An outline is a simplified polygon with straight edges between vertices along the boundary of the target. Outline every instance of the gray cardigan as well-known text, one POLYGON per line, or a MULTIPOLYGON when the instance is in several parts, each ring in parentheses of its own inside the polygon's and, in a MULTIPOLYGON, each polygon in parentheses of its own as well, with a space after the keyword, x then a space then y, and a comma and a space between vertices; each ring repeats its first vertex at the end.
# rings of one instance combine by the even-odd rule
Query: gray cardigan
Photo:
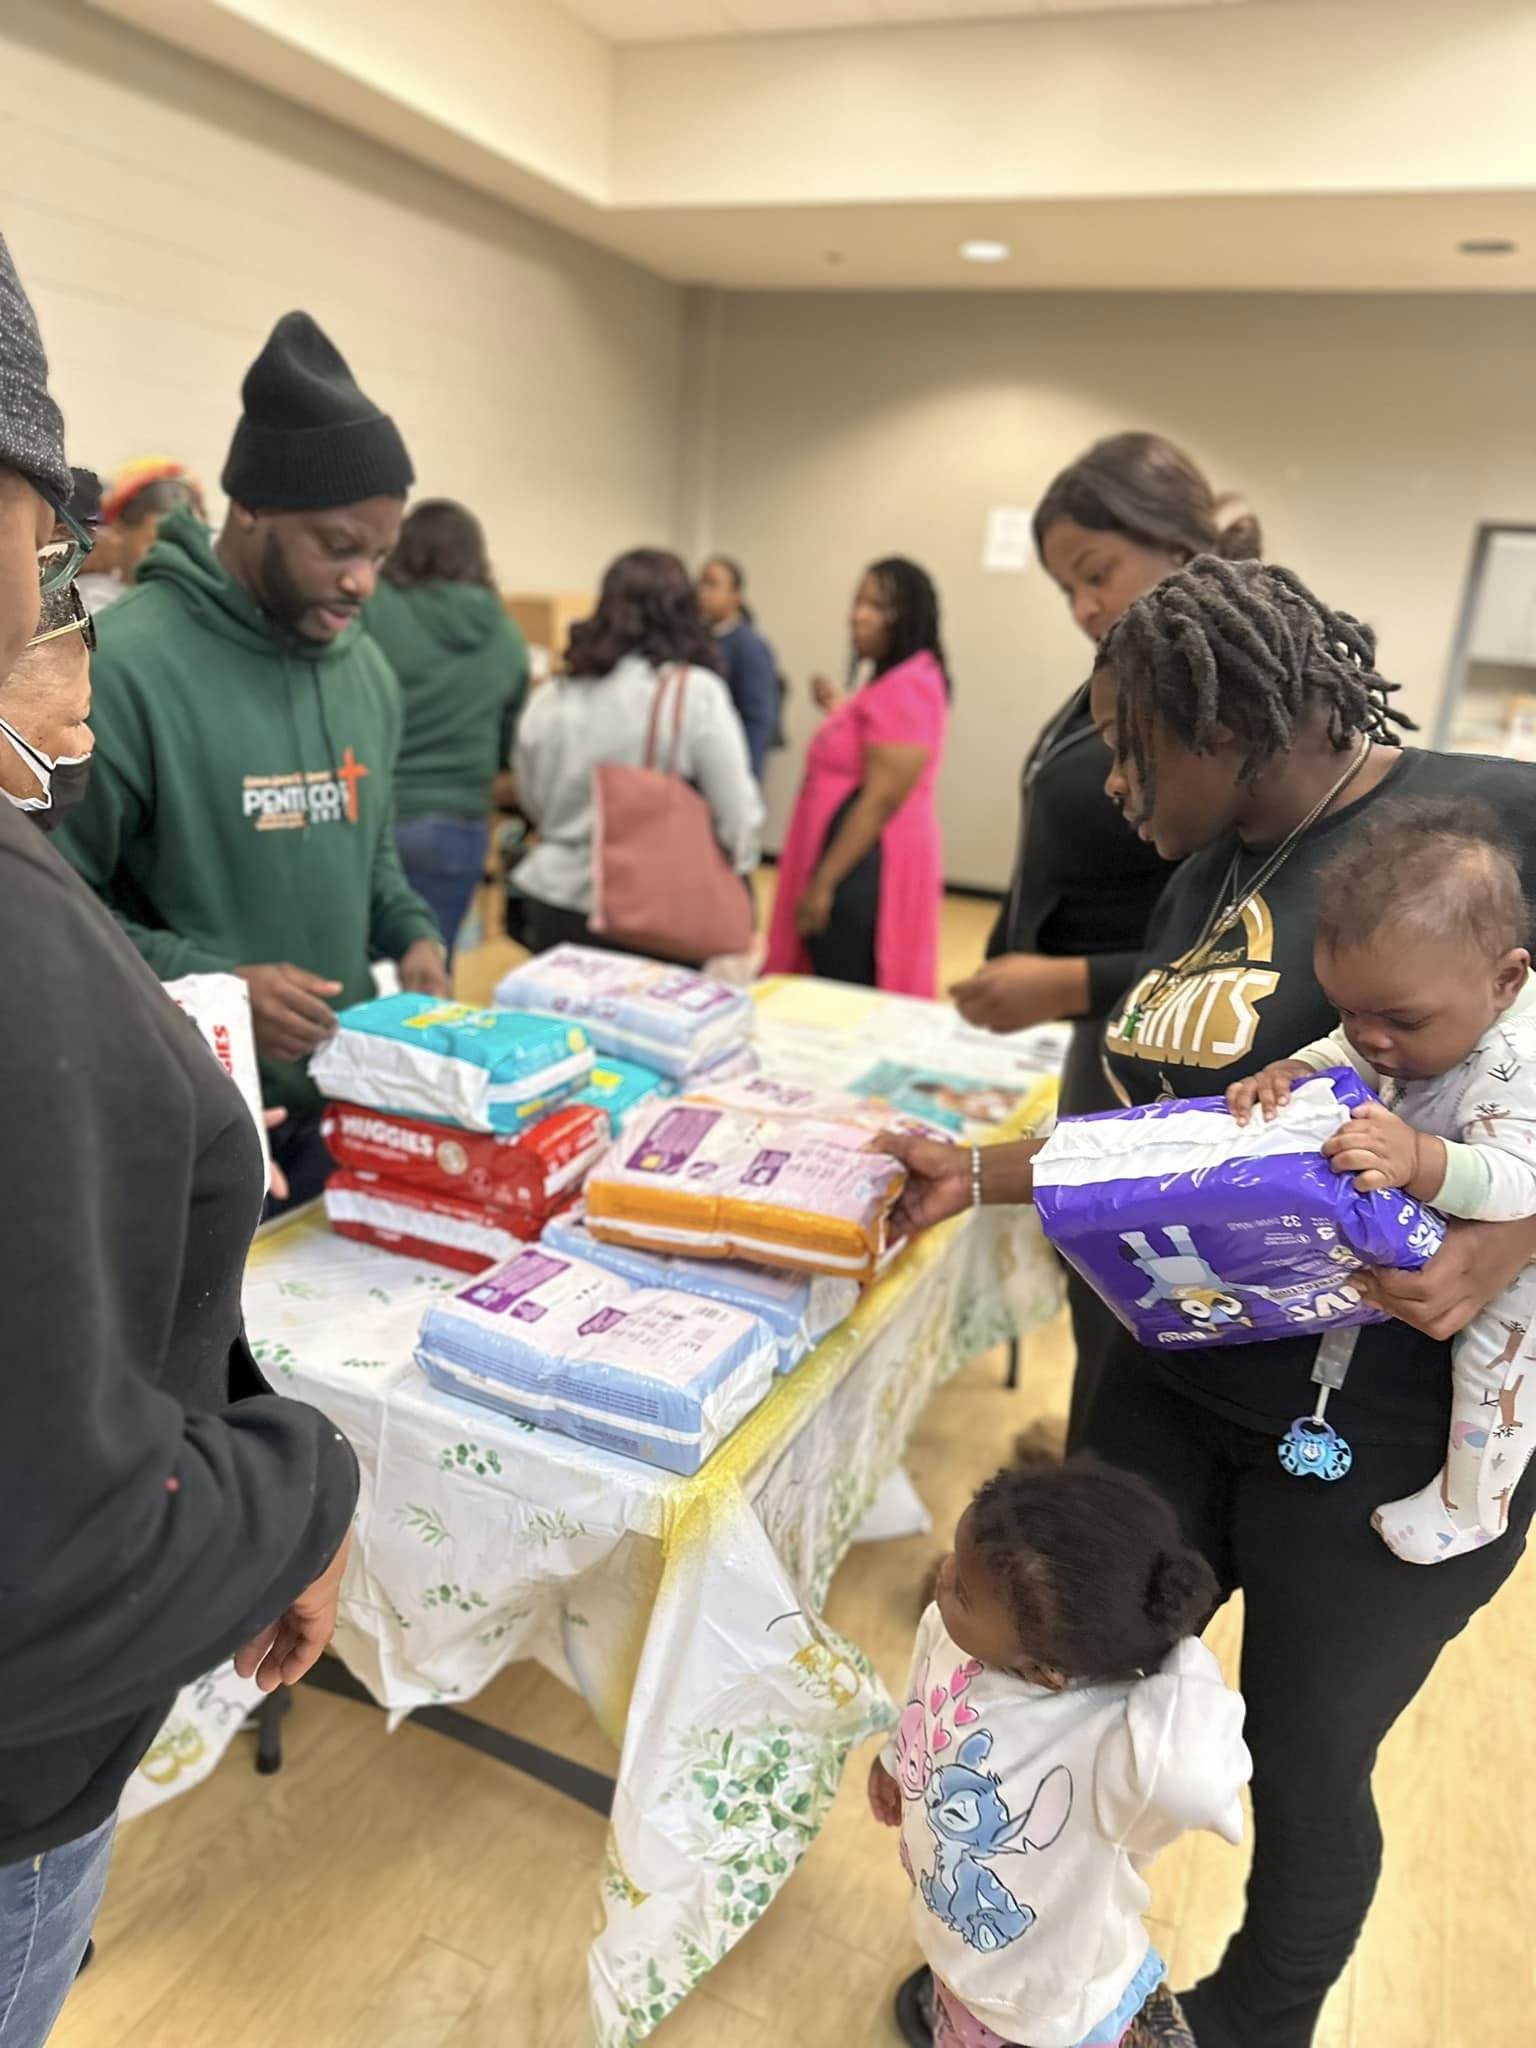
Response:
MULTIPOLYGON (((537 829, 540 840, 515 872, 516 887, 540 902, 586 914, 592 907, 592 770, 604 764, 643 765, 649 721, 659 682, 658 672, 640 656, 629 656, 603 678, 556 677, 534 692, 523 713, 513 760, 521 807, 537 829)), ((751 771, 744 732, 722 678, 708 670, 689 668, 678 759, 673 763, 668 743, 659 749, 659 765, 672 766, 703 795, 711 810, 718 842, 738 872, 749 875, 758 863, 764 811, 761 795, 751 771)), ((669 743, 673 709, 668 705, 664 722, 669 743)))

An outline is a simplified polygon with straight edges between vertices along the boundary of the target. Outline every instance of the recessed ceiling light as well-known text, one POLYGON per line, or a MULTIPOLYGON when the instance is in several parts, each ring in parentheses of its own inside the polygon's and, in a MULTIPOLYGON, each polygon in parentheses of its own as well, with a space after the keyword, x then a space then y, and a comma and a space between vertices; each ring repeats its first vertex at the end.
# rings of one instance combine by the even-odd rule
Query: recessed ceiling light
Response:
POLYGON ((1007 261, 1011 254, 1010 246, 1001 241, 985 239, 972 239, 961 244, 959 253, 966 261, 978 263, 999 263, 1007 261))
POLYGON ((1458 253, 1470 256, 1503 256, 1517 253, 1517 244, 1511 239, 1497 237, 1465 239, 1458 244, 1458 253))

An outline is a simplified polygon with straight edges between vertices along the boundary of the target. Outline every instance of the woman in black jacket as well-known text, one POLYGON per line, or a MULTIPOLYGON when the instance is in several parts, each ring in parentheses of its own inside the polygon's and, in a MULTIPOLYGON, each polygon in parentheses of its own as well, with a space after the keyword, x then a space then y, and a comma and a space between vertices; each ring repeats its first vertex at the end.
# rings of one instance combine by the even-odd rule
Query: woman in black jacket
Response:
MULTIPOLYGON (((1382 1837, 1370 1781, 1379 1747, 1449 1644, 1520 1563, 1536 1499, 1530 1478, 1516 1490, 1504 1539, 1425 1571, 1397 1559, 1371 1526, 1375 1504, 1417 1491, 1439 1471, 1451 1408, 1450 1340, 1536 1256, 1536 1221, 1506 1222, 1451 1222, 1442 1250, 1419 1272, 1377 1271, 1354 1276, 1368 1299, 1393 1319, 1362 1329, 1345 1383, 1328 1410, 1354 1451, 1342 1484, 1290 1477, 1276 1453, 1294 1418, 1313 1412, 1318 1343, 1300 1334, 1243 1349, 1150 1349, 1120 1329, 1084 1427, 1084 1449, 1155 1484, 1172 1503, 1227 1594, 1244 1594, 1241 1686, 1249 1708, 1254 1846, 1245 1917, 1217 1970, 1184 2002, 1198 2048, 1311 2048, 1323 2003, 1354 1949, 1381 1869, 1382 1837)), ((1526 900, 1536 902, 1536 765, 1399 747, 1393 688, 1376 670, 1374 634, 1279 570, 1201 558, 1134 605, 1101 653, 1091 692, 1100 771, 1129 825, 1181 866, 1167 887, 1132 975, 1107 1024, 1107 1059, 1126 1102, 1215 1095, 1335 1026, 1337 1014, 1314 973, 1315 875, 1388 798, 1418 796, 1488 804, 1520 850, 1526 900)), ((1032 1201, 1035 1141, 970 1150, 894 1139, 910 1170, 904 1220, 923 1228, 972 1204, 1032 1201)), ((1466 1904, 1497 1919, 1497 1860, 1490 1858, 1490 1899, 1466 1904)), ((1460 1801, 1458 1826, 1483 1825, 1474 1803, 1460 1801)))
POLYGON ((270 1394, 256 1370, 241 1329, 240 1279, 263 1197, 260 1143, 243 1098, 99 902, 34 827, 52 805, 62 734, 78 716, 79 644, 90 626, 72 579, 89 541, 52 538, 71 484, 35 324, 0 238, 0 829, 0 1035, 7 1049, 7 1112, 0 1126, 0 1181, 9 1196, 0 1250, 5 1346, 0 1382, 0 1497, 6 1516, 0 1595, 0 2048, 41 2048, 80 1965, 103 1890, 118 1799, 182 1686, 230 1658, 266 1690, 297 1681, 319 1656, 332 1629, 358 1479, 351 1449, 317 1410, 270 1394))
MULTIPOLYGON (((1103 1072, 1103 1022, 1129 978, 1170 869, 1153 848, 1133 838, 1104 796, 1102 756, 1082 684, 1042 732, 1024 765, 1016 862, 1009 895, 992 934, 987 964, 951 992, 968 1023, 1002 1033, 1060 1018, 1074 1025, 1062 1086, 1061 1111, 1081 1115, 1115 1105, 1103 1072)), ((1096 646, 1136 598, 1199 553, 1254 559, 1261 553, 1259 523, 1247 514, 1233 516, 1189 457, 1155 434, 1128 431, 1100 441, 1055 478, 1039 504, 1033 527, 1040 560, 1070 603, 1076 623, 1096 646)), ((1069 1273, 1068 1290, 1077 1359, 1067 1439, 1072 1447, 1117 1323, 1087 1285, 1069 1273)))

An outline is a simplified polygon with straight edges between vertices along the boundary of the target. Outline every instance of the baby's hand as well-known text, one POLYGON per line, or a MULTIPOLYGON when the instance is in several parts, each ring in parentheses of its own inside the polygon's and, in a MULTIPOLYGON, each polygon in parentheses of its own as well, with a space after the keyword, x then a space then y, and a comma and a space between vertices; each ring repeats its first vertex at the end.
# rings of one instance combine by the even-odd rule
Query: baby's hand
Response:
POLYGON ((1358 1106, 1347 1124, 1321 1147, 1336 1173, 1354 1175, 1356 1189, 1363 1193, 1407 1187, 1417 1174, 1420 1164, 1419 1133, 1377 1101, 1358 1106))
POLYGON ((1305 1063, 1292 1059, 1272 1063, 1257 1074, 1232 1085, 1227 1092, 1228 1110, 1240 1124, 1247 1125, 1255 1106, 1263 1107, 1265 1121, 1271 1120, 1288 1101, 1295 1082, 1309 1076, 1314 1070, 1305 1063))
POLYGON ((882 1825, 889 1827, 901 1826, 903 1801, 899 1785, 887 1770, 877 1753, 871 1765, 868 1781, 868 1798, 874 1818, 882 1825))

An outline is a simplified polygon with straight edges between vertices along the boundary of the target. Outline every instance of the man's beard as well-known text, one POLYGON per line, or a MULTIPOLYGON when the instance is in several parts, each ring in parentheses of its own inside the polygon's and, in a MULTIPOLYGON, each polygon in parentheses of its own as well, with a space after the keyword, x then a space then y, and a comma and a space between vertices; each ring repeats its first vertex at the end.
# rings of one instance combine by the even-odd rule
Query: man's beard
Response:
POLYGON ((302 630, 302 621, 319 606, 306 596, 291 574, 277 534, 270 530, 266 537, 259 568, 258 603, 280 636, 301 645, 313 647, 326 644, 327 636, 309 634, 302 630))

